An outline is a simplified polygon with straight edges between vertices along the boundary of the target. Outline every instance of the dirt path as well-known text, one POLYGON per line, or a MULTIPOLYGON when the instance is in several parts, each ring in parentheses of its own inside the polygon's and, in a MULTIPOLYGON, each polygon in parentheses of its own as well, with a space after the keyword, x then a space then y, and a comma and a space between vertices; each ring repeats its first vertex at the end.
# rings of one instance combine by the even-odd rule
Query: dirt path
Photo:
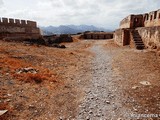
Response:
POLYGON ((113 73, 112 64, 112 56, 110 52, 111 51, 108 51, 104 50, 103 45, 107 42, 105 41, 96 41, 92 47, 91 46, 90 51, 94 53, 95 55, 92 61, 92 70, 91 75, 92 77, 88 86, 86 86, 85 91, 85 95, 84 99, 79 107, 80 107, 80 111, 78 116, 77 119, 80 120, 86 120, 84 119, 91 120, 116 120, 116 119, 124 117, 127 112, 128 111, 124 108, 123 108, 122 104, 125 98, 123 98, 121 94, 120 86, 116 85, 115 82, 121 79, 121 76, 117 75, 113 73))

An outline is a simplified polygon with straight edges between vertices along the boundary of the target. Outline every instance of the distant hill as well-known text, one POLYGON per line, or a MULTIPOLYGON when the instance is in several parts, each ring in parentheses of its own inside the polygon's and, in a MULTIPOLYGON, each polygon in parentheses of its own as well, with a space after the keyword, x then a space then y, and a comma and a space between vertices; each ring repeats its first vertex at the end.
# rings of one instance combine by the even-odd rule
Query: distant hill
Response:
POLYGON ((92 25, 77 25, 79 26, 75 25, 61 25, 58 27, 52 26, 44 27, 40 27, 43 32, 44 35, 60 34, 76 34, 80 32, 91 31, 101 31, 110 32, 111 30, 106 29, 98 27, 96 27, 92 25))

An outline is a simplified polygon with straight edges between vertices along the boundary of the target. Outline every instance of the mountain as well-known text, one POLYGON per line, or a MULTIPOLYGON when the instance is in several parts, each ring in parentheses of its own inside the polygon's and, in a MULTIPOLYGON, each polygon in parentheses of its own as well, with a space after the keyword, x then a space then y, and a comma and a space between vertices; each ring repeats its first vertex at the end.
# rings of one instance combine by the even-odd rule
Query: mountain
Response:
POLYGON ((109 32, 112 30, 108 30, 103 28, 96 27, 92 25, 77 25, 79 26, 75 25, 61 25, 58 27, 52 26, 44 27, 40 27, 40 28, 43 32, 44 35, 60 34, 76 34, 81 32, 90 31, 104 31, 109 32))

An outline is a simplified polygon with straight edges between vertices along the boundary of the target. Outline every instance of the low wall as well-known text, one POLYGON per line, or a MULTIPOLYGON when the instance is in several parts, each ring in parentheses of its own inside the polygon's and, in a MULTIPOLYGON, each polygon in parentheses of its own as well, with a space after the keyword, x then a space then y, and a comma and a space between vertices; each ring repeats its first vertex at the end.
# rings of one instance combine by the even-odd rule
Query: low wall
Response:
POLYGON ((160 26, 155 26, 157 27, 147 27, 137 28, 136 31, 137 29, 139 33, 142 38, 143 42, 144 42, 145 46, 150 48, 150 47, 154 49, 158 48, 159 46, 160 48, 160 26))
POLYGON ((84 33, 84 39, 113 39, 113 33, 101 32, 97 33, 99 32, 94 32, 96 33, 92 32, 90 33, 84 33))
POLYGON ((115 43, 121 46, 129 45, 130 43, 130 33, 129 29, 117 29, 114 34, 114 39, 115 43))

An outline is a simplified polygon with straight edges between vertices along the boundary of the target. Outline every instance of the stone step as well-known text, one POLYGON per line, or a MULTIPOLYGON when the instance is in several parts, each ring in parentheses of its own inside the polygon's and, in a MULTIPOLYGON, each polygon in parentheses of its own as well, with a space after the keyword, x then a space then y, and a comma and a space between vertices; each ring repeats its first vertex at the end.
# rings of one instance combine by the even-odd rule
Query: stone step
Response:
POLYGON ((134 41, 142 41, 142 39, 141 38, 138 38, 134 39, 134 41))
POLYGON ((141 50, 145 48, 145 46, 140 35, 139 35, 138 31, 133 31, 131 32, 132 36, 136 49, 141 50))
POLYGON ((136 44, 136 46, 144 46, 143 42, 142 44, 136 44))
POLYGON ((134 43, 139 44, 143 44, 143 42, 141 41, 134 41, 134 43))
POLYGON ((137 44, 136 49, 141 50, 145 48, 145 46, 139 45, 138 46, 137 44))
POLYGON ((139 36, 132 36, 135 38, 142 38, 139 36))

